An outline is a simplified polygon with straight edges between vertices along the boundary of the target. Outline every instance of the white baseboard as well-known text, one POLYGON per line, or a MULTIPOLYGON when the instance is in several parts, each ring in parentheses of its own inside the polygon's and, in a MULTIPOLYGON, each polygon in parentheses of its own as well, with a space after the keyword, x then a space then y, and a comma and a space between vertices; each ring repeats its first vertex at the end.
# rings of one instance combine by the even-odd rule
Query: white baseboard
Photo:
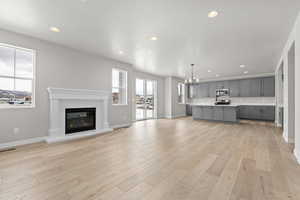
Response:
POLYGON ((129 123, 126 123, 128 124, 115 125, 111 126, 112 129, 125 128, 127 128, 131 126, 133 124, 129 123))
POLYGON ((282 136, 285 142, 288 143, 289 143, 288 137, 287 136, 285 132, 284 131, 282 136))
POLYGON ((174 119, 182 117, 186 117, 186 114, 180 114, 171 116, 169 115, 165 116, 165 118, 170 119, 174 119))
POLYGON ((21 146, 35 143, 44 142, 46 138, 47 137, 38 137, 36 138, 32 138, 23 140, 13 141, 15 142, 4 143, 0 144, 0 150, 8 149, 10 148, 14 148, 18 146, 21 146))
POLYGON ((106 128, 104 129, 93 131, 84 132, 76 134, 77 133, 73 134, 64 136, 53 137, 47 137, 45 141, 48 143, 52 143, 63 142, 72 140, 81 139, 81 138, 94 136, 105 133, 112 131, 114 130, 111 128, 106 128))
POLYGON ((287 135, 284 131, 282 136, 285 142, 291 144, 295 143, 294 142, 294 138, 287 137, 289 136, 287 135))
POLYGON ((294 154, 298 163, 299 165, 300 163, 300 153, 295 150, 294 149, 294 154))

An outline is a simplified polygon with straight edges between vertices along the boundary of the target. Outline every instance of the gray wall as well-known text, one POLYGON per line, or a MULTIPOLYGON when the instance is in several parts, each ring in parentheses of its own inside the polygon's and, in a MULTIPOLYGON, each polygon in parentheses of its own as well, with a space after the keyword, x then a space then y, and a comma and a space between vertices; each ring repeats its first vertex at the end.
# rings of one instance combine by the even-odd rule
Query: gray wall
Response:
POLYGON ((300 72, 300 15, 299 15, 296 26, 295 43, 295 88, 295 153, 297 157, 299 164, 300 162, 300 117, 300 72))
POLYGON ((174 118, 179 117, 186 116, 186 105, 184 104, 179 104, 178 101, 178 96, 177 92, 178 83, 184 83, 184 80, 176 77, 167 77, 165 80, 165 109, 166 117, 169 118, 174 118))
MULTIPOLYGON (((0 116, 1 127, 0 138, 0 144, 20 140, 38 137, 42 137, 48 135, 48 123, 49 105, 47 89, 49 87, 80 89, 90 89, 111 91, 111 70, 113 67, 128 70, 128 105, 124 106, 109 106, 109 122, 111 126, 127 124, 132 123, 132 92, 132 81, 135 74, 131 65, 94 55, 89 54, 44 41, 22 35, 0 30, 0 42, 22 47, 33 49, 37 50, 36 83, 36 108, 0 109, 0 116), (12 133, 14 128, 19 128, 20 132, 16 135, 12 133)), ((160 103, 161 116, 164 105, 160 103)), ((164 102, 163 98, 158 101, 164 102)), ((164 92, 160 90, 160 95, 164 92)))

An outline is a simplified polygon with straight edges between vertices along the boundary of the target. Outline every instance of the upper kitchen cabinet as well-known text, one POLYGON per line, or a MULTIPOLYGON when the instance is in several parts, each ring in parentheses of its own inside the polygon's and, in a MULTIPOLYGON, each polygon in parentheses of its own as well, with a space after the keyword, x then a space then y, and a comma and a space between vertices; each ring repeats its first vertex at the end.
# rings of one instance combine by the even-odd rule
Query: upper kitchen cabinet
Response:
POLYGON ((261 96, 268 97, 274 97, 275 95, 275 77, 267 77, 262 79, 262 87, 261 96))
POLYGON ((251 78, 235 80, 223 81, 216 81, 196 84, 190 86, 189 92, 190 98, 204 98, 211 97, 211 98, 215 97, 217 89, 230 89, 230 97, 275 97, 275 77, 264 77, 262 78, 251 78), (191 97, 191 91, 193 91, 193 97, 191 97))
POLYGON ((209 97, 209 84, 207 83, 201 83, 200 86, 200 97, 204 98, 209 97))
POLYGON ((250 79, 249 92, 249 96, 252 97, 257 97, 261 96, 261 93, 262 83, 261 79, 257 78, 253 79, 250 79))
POLYGON ((239 91, 240 91, 239 86, 239 80, 231 80, 231 82, 230 80, 228 84, 228 88, 230 91, 230 96, 233 97, 238 97, 240 96, 239 91))
POLYGON ((239 80, 240 90, 239 94, 240 94, 241 97, 250 97, 250 85, 251 83, 250 79, 241 79, 243 80, 239 80))
POLYGON ((217 83, 215 82, 209 82, 209 97, 215 97, 216 95, 217 83))

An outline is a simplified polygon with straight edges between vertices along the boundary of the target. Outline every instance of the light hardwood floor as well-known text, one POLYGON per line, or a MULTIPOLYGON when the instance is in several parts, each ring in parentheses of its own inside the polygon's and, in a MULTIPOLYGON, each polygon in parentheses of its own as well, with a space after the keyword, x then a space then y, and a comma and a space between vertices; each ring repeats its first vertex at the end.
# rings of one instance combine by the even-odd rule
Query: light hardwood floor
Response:
POLYGON ((300 200, 300 167, 293 157, 291 147, 285 144, 281 136, 281 130, 274 128, 271 123, 251 122, 244 122, 240 124, 228 124, 200 121, 194 121, 190 118, 180 118, 182 119, 170 120, 164 119, 138 122, 128 129, 122 129, 100 136, 82 140, 65 143, 50 145, 41 143, 18 148, 17 151, 0 153, 0 200, 16 199, 31 200, 157 200, 261 200, 300 200))

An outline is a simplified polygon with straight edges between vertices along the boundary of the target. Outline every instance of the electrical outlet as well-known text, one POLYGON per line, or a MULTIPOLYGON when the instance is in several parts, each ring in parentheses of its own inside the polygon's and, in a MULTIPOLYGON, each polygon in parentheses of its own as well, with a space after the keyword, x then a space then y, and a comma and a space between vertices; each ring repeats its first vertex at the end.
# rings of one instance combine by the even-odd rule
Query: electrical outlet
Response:
POLYGON ((14 128, 13 131, 14 135, 20 134, 19 133, 20 129, 18 128, 14 128))

